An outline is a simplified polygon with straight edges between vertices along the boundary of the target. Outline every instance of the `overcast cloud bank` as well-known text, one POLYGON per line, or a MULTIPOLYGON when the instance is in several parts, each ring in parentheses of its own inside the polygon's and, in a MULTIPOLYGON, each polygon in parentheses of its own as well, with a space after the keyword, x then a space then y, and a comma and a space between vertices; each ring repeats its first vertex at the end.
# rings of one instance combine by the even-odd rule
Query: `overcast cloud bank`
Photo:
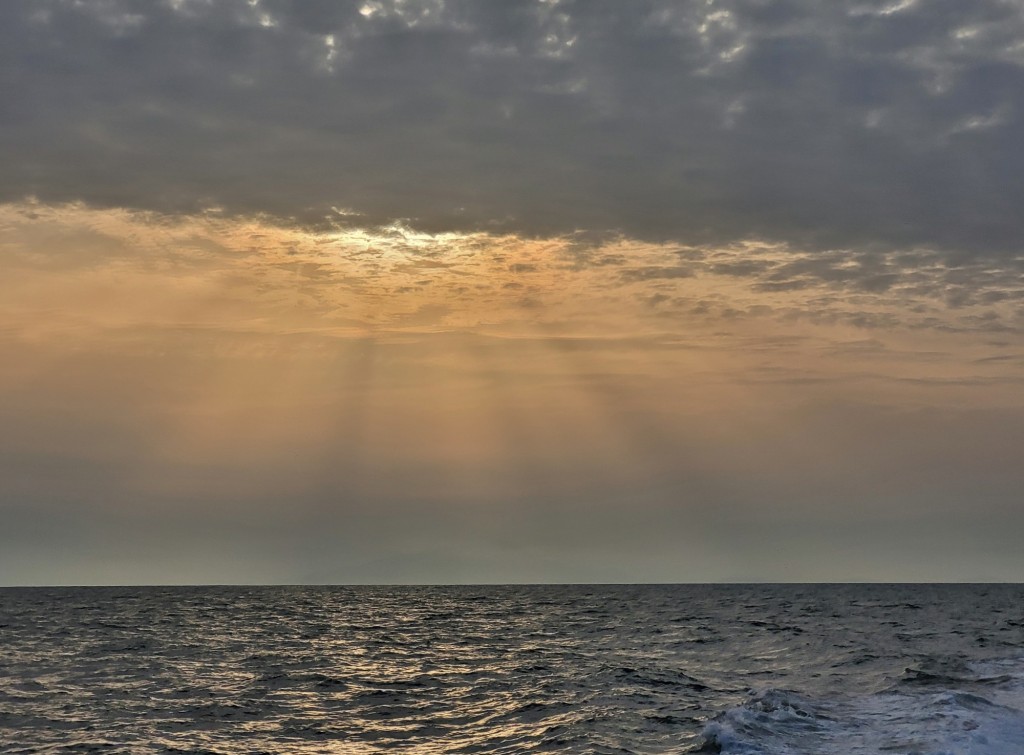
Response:
POLYGON ((1024 154, 1021 108, 1024 97, 1024 12, 1019 4, 999 1, 695 2, 331 2, 264 0, 77 3, 51 0, 0 4, 1 200, 83 201, 94 205, 191 212, 215 206, 243 214, 265 213, 304 224, 374 226, 400 219, 423 230, 488 230, 533 235, 612 230, 639 239, 711 244, 760 237, 806 248, 935 248, 952 255, 1019 255, 1024 217, 1018 210, 1024 154))

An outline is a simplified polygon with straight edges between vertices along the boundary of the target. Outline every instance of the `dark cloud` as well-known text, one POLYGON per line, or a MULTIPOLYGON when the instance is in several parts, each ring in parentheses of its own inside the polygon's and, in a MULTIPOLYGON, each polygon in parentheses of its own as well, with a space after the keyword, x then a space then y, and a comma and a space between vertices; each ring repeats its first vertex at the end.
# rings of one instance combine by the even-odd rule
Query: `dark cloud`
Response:
POLYGON ((647 266, 624 269, 621 273, 621 277, 623 281, 644 281, 666 279, 675 279, 692 277, 694 274, 691 269, 684 267, 647 266))
MULTIPOLYGON (((0 199, 83 200, 92 204, 176 212, 218 206, 230 212, 263 213, 304 223, 381 224, 401 218, 420 230, 489 229, 535 234, 616 231, 635 238, 711 243, 756 236, 819 247, 929 246, 966 256, 1017 254, 1024 224, 1017 207, 1024 156, 1021 110, 1024 101, 1024 19, 1016 5, 995 0, 915 2, 649 2, 611 3, 335 2, 170 0, 159 4, 121 0, 41 1, 0 4, 0 199)), ((879 291, 893 282, 881 272, 864 285, 879 291)))

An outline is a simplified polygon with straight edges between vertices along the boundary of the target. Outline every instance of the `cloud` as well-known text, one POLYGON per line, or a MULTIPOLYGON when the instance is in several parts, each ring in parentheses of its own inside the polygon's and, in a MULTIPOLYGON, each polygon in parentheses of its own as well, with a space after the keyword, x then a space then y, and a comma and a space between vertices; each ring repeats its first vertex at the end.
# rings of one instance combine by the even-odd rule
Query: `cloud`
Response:
POLYGON ((217 215, 168 217, 142 213, 32 204, 0 205, 0 250, 7 264, 0 288, 6 330, 36 334, 143 326, 225 328, 233 332, 321 332, 365 335, 387 331, 467 331, 522 336, 542 327, 560 336, 630 336, 686 332, 698 319, 706 325, 743 320, 783 328, 796 321, 870 329, 884 328, 1017 335, 1024 331, 1024 259, 959 259, 928 250, 879 251, 812 250, 748 241, 721 247, 647 243, 619 236, 581 241, 579 234, 542 239, 482 233, 429 235, 403 227, 312 233, 263 221, 229 219, 217 215))
POLYGON ((1024 20, 1017 6, 997 0, 773 0, 483 3, 457 0, 153 0, 17 0, 0 4, 0 421, 0 570, 8 581, 118 580, 462 580, 974 577, 994 557, 1000 576, 1018 580, 1021 471, 1024 260, 1019 202, 1024 20))
POLYGON ((694 275, 693 271, 685 267, 671 267, 648 265, 650 266, 636 267, 626 269, 621 272, 621 277, 623 281, 631 282, 636 281, 667 280, 692 277, 694 275))
MULTIPOLYGON (((421 232, 483 230, 536 236, 615 232, 637 239, 714 245, 747 238, 773 239, 806 249, 932 247, 964 258, 1018 255, 1024 224, 1016 204, 1024 161, 1021 115, 1024 98, 1024 19, 1014 5, 996 1, 928 3, 840 2, 605 3, 325 2, 176 0, 143 6, 123 0, 49 1, 0 5, 0 90, 5 103, 0 130, 0 200, 73 201, 174 213, 221 207, 226 213, 264 214, 306 225, 384 226, 400 219, 421 232)), ((894 282, 882 273, 864 285, 881 290, 894 282)))

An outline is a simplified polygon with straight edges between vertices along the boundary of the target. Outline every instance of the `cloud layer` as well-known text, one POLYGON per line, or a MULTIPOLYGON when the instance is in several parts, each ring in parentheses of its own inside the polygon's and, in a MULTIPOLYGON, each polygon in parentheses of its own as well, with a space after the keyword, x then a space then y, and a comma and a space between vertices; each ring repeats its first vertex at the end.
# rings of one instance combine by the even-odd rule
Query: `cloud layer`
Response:
POLYGON ((536 235, 610 231, 645 240, 714 244, 759 237, 813 249, 929 247, 957 256, 1018 256, 1024 223, 1017 207, 1024 164, 1024 14, 1016 2, 955 0, 626 3, 321 2, 172 0, 158 5, 116 0, 77 3, 54 0, 0 5, 1 200, 40 199, 178 212, 214 207, 245 214, 264 213, 310 225, 376 226, 400 219, 421 230, 484 230, 536 235))

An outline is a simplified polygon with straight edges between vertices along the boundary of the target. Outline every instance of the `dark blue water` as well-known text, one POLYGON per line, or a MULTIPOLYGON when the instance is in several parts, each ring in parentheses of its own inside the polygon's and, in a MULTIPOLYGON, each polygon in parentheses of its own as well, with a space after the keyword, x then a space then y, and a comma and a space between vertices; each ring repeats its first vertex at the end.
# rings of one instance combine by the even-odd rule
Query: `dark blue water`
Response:
POLYGON ((1024 753, 1024 586, 750 586, 517 586, 493 587, 32 588, 0 590, 0 748, 3 752, 410 753, 884 753, 1024 753))

